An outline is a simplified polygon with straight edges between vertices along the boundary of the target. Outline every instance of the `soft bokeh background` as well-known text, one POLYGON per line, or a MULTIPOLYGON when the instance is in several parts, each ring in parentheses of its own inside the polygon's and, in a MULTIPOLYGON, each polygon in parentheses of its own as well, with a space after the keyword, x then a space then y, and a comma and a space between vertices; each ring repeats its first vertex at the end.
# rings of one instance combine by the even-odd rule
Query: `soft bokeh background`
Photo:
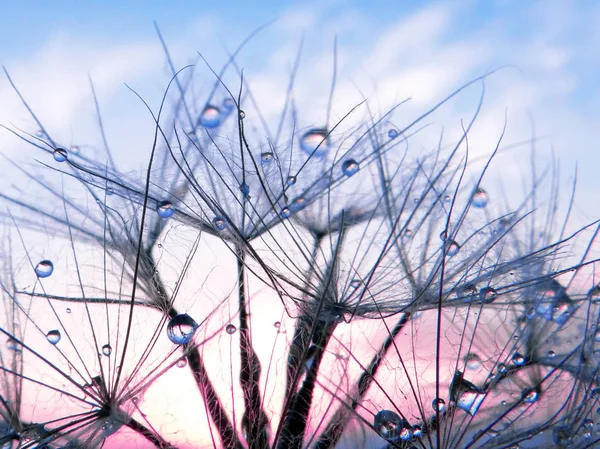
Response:
MULTIPOLYGON (((559 157, 565 207, 570 184, 578 164, 578 194, 573 213, 574 228, 599 217, 597 172, 599 164, 600 80, 600 3, 589 1, 525 1, 476 1, 427 2, 410 1, 218 2, 179 1, 175 2, 14 2, 3 6, 0 21, 0 60, 47 129, 61 142, 82 145, 82 152, 100 145, 88 77, 93 80, 102 110, 105 128, 118 163, 126 170, 143 168, 152 140, 152 122, 138 98, 125 86, 125 82, 156 108, 171 74, 151 21, 156 20, 167 42, 177 68, 196 60, 199 51, 214 68, 219 68, 238 44, 260 25, 271 23, 246 46, 237 59, 266 118, 275 119, 282 106, 285 90, 300 43, 304 39, 295 103, 308 124, 322 124, 331 80, 334 38, 338 44, 338 73, 333 118, 338 119, 366 96, 374 111, 381 112, 409 97, 413 99, 401 108, 393 121, 400 128, 458 87, 492 69, 505 67, 487 80, 483 112, 469 140, 473 158, 492 152, 508 117, 504 146, 523 143, 501 153, 487 187, 492 195, 523 193, 522 179, 529 171, 531 140, 534 136, 540 168, 554 156, 559 157), (501 180, 510 186, 503 191, 494 186, 501 180)), ((433 150, 444 127, 450 140, 460 132, 460 120, 468 121, 476 108, 481 90, 478 86, 447 105, 435 118, 435 126, 423 134, 416 152, 433 150)), ((4 77, 0 77, 0 123, 34 133, 37 129, 4 77)), ((5 157, 31 162, 32 152, 22 153, 23 145, 7 132, 1 131, 0 147, 5 157)), ((201 100, 214 81, 209 70, 200 62, 195 88, 201 100)), ((20 180, 4 175, 0 187, 20 180)))

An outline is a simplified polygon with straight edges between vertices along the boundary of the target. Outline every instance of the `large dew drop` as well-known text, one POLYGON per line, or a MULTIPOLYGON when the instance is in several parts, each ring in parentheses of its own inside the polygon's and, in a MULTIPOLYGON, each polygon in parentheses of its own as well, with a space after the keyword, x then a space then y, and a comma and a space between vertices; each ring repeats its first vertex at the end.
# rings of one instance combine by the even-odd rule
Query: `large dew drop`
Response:
POLYGON ((489 200, 489 197, 486 191, 480 188, 477 188, 473 194, 472 197, 471 203, 473 207, 478 208, 484 208, 487 204, 489 200))
POLYGON ((345 161, 344 161, 342 165, 342 170, 343 174, 349 177, 355 174, 359 171, 360 167, 357 161, 353 159, 349 159, 345 161))
POLYGON ((50 330, 46 335, 47 341, 53 345, 56 345, 60 340, 61 339, 61 335, 59 331, 57 330, 50 330))
POLYGON ((409 439, 412 434, 412 428, 407 421, 401 418, 398 414, 393 411, 387 410, 380 410, 375 416, 373 425, 376 431, 384 438, 388 440, 396 440, 400 438, 404 440, 409 439))
POLYGON ((314 128, 305 133, 300 140, 300 146, 302 150, 310 156, 321 157, 327 154, 330 145, 327 128, 314 128))
POLYGON ((161 201, 163 202, 159 202, 156 209, 158 214, 161 218, 168 218, 174 215, 175 210, 171 202, 167 201, 161 201))
POLYGON ((66 150, 62 148, 56 148, 53 153, 53 157, 56 162, 63 162, 67 160, 68 156, 68 154, 66 150))
POLYGON ((432 401, 432 407, 434 411, 444 412, 446 408, 446 405, 444 400, 440 398, 437 398, 432 401))
POLYGON ((221 123, 221 114, 219 108, 213 105, 208 104, 204 109, 200 116, 199 121, 198 119, 198 124, 206 128, 213 128, 218 127, 221 123))
POLYGON ((37 264, 35 268, 35 272, 39 279, 40 278, 46 278, 52 275, 54 268, 53 263, 49 260, 42 260, 37 264))
POLYGON ((190 342, 198 326, 198 325, 192 317, 187 314, 179 314, 172 318, 167 325, 167 337, 175 344, 182 345, 190 342))
POLYGON ((449 239, 447 239, 444 243, 445 251, 447 256, 451 257, 456 255, 459 252, 460 248, 459 244, 453 240, 449 239))

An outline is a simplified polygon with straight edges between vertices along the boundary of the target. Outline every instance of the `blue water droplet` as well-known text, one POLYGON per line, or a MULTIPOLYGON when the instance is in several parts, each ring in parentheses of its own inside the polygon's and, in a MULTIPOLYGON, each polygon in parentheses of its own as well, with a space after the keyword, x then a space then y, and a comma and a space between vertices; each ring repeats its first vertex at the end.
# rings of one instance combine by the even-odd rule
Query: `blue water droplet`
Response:
POLYGON ((261 162, 264 163, 268 163, 272 161, 274 157, 273 153, 271 152, 264 152, 262 153, 261 154, 261 162))
POLYGON ((290 211, 295 212, 296 212, 306 207, 306 201, 304 197, 300 196, 300 197, 295 198, 292 202, 289 207, 290 211))
POLYGON ((492 303, 497 297, 497 293, 495 289, 491 287, 488 286, 481 289, 480 288, 479 295, 479 299, 482 303, 487 304, 492 303))
POLYGON ((293 186, 296 182, 296 177, 294 176, 288 176, 287 180, 286 181, 287 185, 293 186))
POLYGON ((241 120, 245 119, 246 115, 244 111, 242 110, 239 111, 239 116, 240 120, 241 120))
POLYGON ((434 411, 444 412, 446 408, 446 405, 444 400, 440 398, 437 398, 432 401, 432 407, 434 411))
POLYGON ((35 270, 36 275, 40 278, 46 278, 52 275, 54 268, 53 263, 49 260, 42 260, 36 265, 35 270))
POLYGON ((535 389, 531 388, 526 388, 522 390, 521 395, 523 402, 528 403, 534 403, 538 400, 539 394, 535 389))
POLYGON ((231 324, 228 324, 225 329, 227 334, 231 335, 235 333, 237 329, 235 325, 231 324))
POLYGON ((50 330, 46 335, 47 340, 53 345, 55 345, 59 342, 61 338, 61 333, 57 330, 50 330))
POLYGON ((68 154, 66 150, 62 148, 56 148, 53 153, 53 157, 56 162, 63 162, 67 160, 68 156, 68 154))
POLYGON ((459 252, 460 248, 459 244, 453 240, 449 239, 447 239, 444 243, 446 255, 450 257, 454 256, 459 252))
POLYGON ((198 121, 198 124, 206 128, 213 128, 218 127, 221 123, 221 114, 219 108, 211 104, 205 106, 204 110, 202 112, 198 121))
POLYGON ((511 359, 512 363, 516 366, 523 366, 526 362, 526 360, 524 356, 518 352, 515 352, 512 357, 511 359))
POLYGON ((222 105, 223 108, 226 113, 230 113, 235 107, 235 103, 233 99, 229 97, 228 97, 223 100, 222 105))
POLYGON ((190 342, 198 326, 198 325, 192 317, 185 313, 177 315, 170 320, 167 326, 167 335, 170 341, 175 344, 182 345, 190 342))
POLYGON ((175 210, 171 202, 167 201, 163 201, 158 203, 157 210, 156 208, 158 215, 162 218, 168 218, 174 215, 175 210))
POLYGON ((489 197, 487 193, 483 189, 479 188, 477 188, 473 194, 472 196, 471 203, 473 207, 478 208, 484 208, 487 204, 489 200, 489 197))
POLYGON ((215 217, 212 222, 214 227, 218 230, 221 231, 225 229, 226 225, 226 224, 223 218, 219 217, 215 217))
POLYGON ((80 152, 80 147, 77 145, 72 145, 69 149, 69 153, 76 155, 78 155, 80 152))
POLYGON ((342 171, 345 175, 349 177, 355 174, 359 171, 360 167, 357 161, 353 159, 349 159, 345 161, 344 161, 342 165, 342 171))
POLYGON ((328 131, 324 128, 314 128, 305 133, 300 140, 300 146, 303 151, 309 155, 317 157, 323 156, 328 152, 330 144, 328 135, 328 131))
POLYGON ((112 352, 112 348, 110 344, 106 344, 102 346, 102 351, 103 355, 108 357, 110 356, 112 352))
POLYGON ((280 216, 282 219, 286 219, 290 217, 291 213, 290 209, 287 207, 283 207, 280 212, 280 216))
POLYGON ((245 197, 249 196, 250 192, 250 186, 247 184, 243 182, 242 182, 239 187, 240 190, 245 197))

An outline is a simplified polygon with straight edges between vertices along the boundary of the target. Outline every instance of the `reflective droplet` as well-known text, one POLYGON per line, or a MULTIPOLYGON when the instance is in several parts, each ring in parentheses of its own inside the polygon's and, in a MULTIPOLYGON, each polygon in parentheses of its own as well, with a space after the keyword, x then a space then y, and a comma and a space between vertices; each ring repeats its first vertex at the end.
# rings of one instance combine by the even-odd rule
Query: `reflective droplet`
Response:
POLYGON ((486 394, 481 392, 471 391, 466 391, 461 394, 456 402, 457 407, 472 416, 476 414, 485 398, 486 394))
POLYGON ((515 352, 512 357, 511 359, 512 363, 516 366, 523 366, 525 363, 526 362, 525 357, 518 352, 515 352))
POLYGON ((408 429, 412 434, 412 429, 405 420, 403 420, 396 412, 389 410, 381 410, 374 416, 374 428, 382 437, 388 440, 394 440, 400 437, 401 432, 405 429, 408 429))
MULTIPOLYGON (((457 370, 454 375, 450 385, 450 400, 457 405, 458 408, 472 415, 474 415, 478 410, 485 397, 485 393, 471 382, 465 379, 462 372, 457 370)), ((436 401, 434 401, 433 406, 436 411, 436 401)))
POLYGON ((353 159, 349 159, 349 160, 344 161, 342 165, 342 171, 345 175, 349 177, 355 174, 359 171, 360 167, 358 163, 358 162, 353 159))
POLYGON ((280 212, 280 216, 282 219, 286 219, 290 217, 291 213, 289 208, 287 207, 283 207, 280 212))
POLYGON ((242 182, 241 184, 240 182, 239 188, 243 195, 247 197, 250 193, 250 186, 244 182, 242 182))
POLYGON ((287 180, 286 181, 287 185, 294 185, 296 182, 296 176, 288 176, 287 180))
POLYGON ((199 119, 198 124, 206 128, 214 128, 220 125, 221 121, 221 116, 219 108, 215 106, 211 105, 207 105, 201 114, 199 119))
POLYGON ((528 403, 533 403, 537 401, 539 396, 539 393, 533 388, 526 388, 522 390, 521 395, 523 402, 528 403))
POLYGON ((317 346, 313 345, 308 348, 308 349, 306 353, 304 367, 305 372, 310 370, 313 364, 315 357, 316 352, 317 350, 317 346))
POLYGON ((359 287, 362 283, 360 279, 352 279, 350 283, 350 287, 354 288, 355 289, 359 287))
POLYGON ((220 217, 215 217, 212 222, 214 227, 218 230, 221 231, 225 229, 226 225, 224 220, 220 217))
POLYGON ((102 346, 102 351, 103 355, 107 356, 108 357, 110 356, 112 352, 112 348, 110 344, 106 344, 102 346))
POLYGON ((403 235, 404 238, 409 239, 413 236, 413 231, 410 229, 405 229, 402 235, 403 235))
POLYGON ((244 111, 242 110, 240 110, 239 113, 239 117, 241 120, 245 119, 246 115, 244 111))
POLYGON ((315 128, 305 133, 300 140, 300 146, 303 151, 309 155, 320 157, 325 155, 329 149, 329 139, 327 130, 323 128, 315 128))
POLYGON ((163 202, 159 202, 156 209, 158 214, 161 218, 167 218, 172 217, 175 211, 171 202, 167 201, 161 201, 163 202))
POLYGON ((487 304, 492 303, 497 297, 497 293, 495 289, 491 287, 488 287, 490 286, 482 288, 479 292, 479 299, 482 303, 487 304))
POLYGON ((71 314, 71 309, 70 308, 66 308, 66 312, 67 314, 71 314))
POLYGON ((295 212, 296 212, 302 209, 306 206, 306 202, 304 197, 296 197, 292 202, 289 207, 290 211, 295 212))
POLYGON ((38 278, 46 278, 52 275, 54 268, 53 263, 49 260, 42 260, 37 264, 35 268, 35 272, 38 278))
POLYGON ((446 407, 445 402, 444 400, 440 398, 437 398, 432 401, 432 407, 434 411, 438 411, 441 412, 445 411, 446 407))
POLYGON ((487 204, 489 200, 489 197, 487 193, 482 189, 481 188, 477 188, 473 194, 472 197, 471 203, 473 207, 478 208, 484 208, 487 204))
POLYGON ((187 362, 186 358, 179 358, 181 359, 177 360, 176 365, 178 368, 182 368, 186 366, 187 366, 187 362))
POLYGON ((37 138, 43 139, 46 135, 43 130, 39 129, 38 129, 35 134, 37 138))
POLYGON ((55 345, 59 342, 61 338, 61 333, 57 330, 50 330, 46 335, 47 340, 53 345, 55 345))
POLYGON ((235 107, 235 103, 233 99, 228 97, 229 98, 225 98, 222 103, 222 106, 225 112, 230 113, 235 107))
POLYGON ((66 150, 62 148, 56 148, 53 153, 53 157, 56 162, 63 162, 67 160, 68 156, 67 150, 66 150))
POLYGON ((444 201, 446 202, 450 202, 451 200, 451 199, 450 195, 445 195, 444 197, 444 201))
POLYGON ((445 251, 447 256, 451 257, 455 255, 459 252, 460 248, 460 247, 456 241, 449 239, 448 238, 445 242, 445 251))
POLYGON ((467 368, 471 370, 475 370, 481 367, 481 360, 477 354, 475 353, 468 353, 465 357, 465 363, 467 368))
POLYGON ((417 438, 421 436, 422 434, 422 428, 418 425, 414 424, 412 427, 413 436, 417 438))
POLYGON ((590 392, 590 396, 592 399, 596 399, 596 398, 600 397, 600 387, 595 387, 597 388, 593 388, 590 392))
POLYGON ((80 153, 80 147, 76 145, 72 145, 69 149, 69 153, 74 154, 76 155, 80 153))
POLYGON ((391 139, 395 139, 398 135, 399 134, 397 130, 392 128, 388 132, 388 137, 391 139))
POLYGON ((556 355, 557 354, 553 351, 552 350, 548 351, 548 357, 550 358, 554 358, 556 355))
POLYGON ((281 324, 279 321, 277 321, 274 323, 274 327, 278 329, 280 328, 281 324))
POLYGON ((231 324, 228 324, 225 329, 226 331, 226 333, 230 334, 230 335, 235 333, 237 329, 235 325, 231 324))
POLYGON ((584 428, 590 428, 594 427, 594 422, 592 419, 588 418, 585 418, 582 423, 584 428))
POLYGON ((11 337, 8 337, 6 341, 6 348, 17 353, 21 353, 23 348, 21 344, 15 339, 11 337))
POLYGON ((499 363, 497 367, 498 372, 503 374, 507 372, 507 368, 505 364, 503 363, 499 363))
POLYGON ((185 313, 177 315, 170 320, 167 326, 167 335, 171 342, 180 345, 186 344, 190 342, 198 326, 192 317, 185 313))
POLYGON ((268 163, 272 161, 274 157, 273 153, 271 152, 264 152, 262 153, 261 154, 261 159, 262 163, 268 163))
POLYGON ((446 241, 447 237, 447 232, 448 231, 445 230, 441 231, 441 232, 439 236, 441 241, 446 241))

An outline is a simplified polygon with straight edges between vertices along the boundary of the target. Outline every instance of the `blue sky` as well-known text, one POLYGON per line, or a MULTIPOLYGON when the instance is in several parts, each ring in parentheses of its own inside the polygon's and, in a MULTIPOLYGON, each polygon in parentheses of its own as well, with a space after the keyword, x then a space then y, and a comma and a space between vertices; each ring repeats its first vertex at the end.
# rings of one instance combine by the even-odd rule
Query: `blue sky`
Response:
MULTIPOLYGON (((181 67, 201 53, 217 68, 234 48, 256 27, 277 19, 245 48, 238 61, 251 82, 256 96, 263 99, 264 114, 276 117, 277 95, 282 96, 301 37, 305 38, 298 90, 299 106, 322 111, 330 80, 333 40, 337 35, 339 55, 335 113, 340 116, 365 95, 382 110, 410 96, 413 101, 403 109, 399 120, 408 120, 462 84, 492 69, 511 65, 489 79, 484 113, 472 138, 473 151, 488 154, 502 129, 505 112, 508 117, 507 143, 530 139, 534 120, 537 135, 545 137, 539 146, 541 156, 558 155, 565 180, 569 179, 578 161, 582 203, 592 204, 596 185, 594 168, 600 163, 597 125, 600 121, 600 94, 596 84, 600 76, 600 30, 600 6, 590 1, 442 1, 438 2, 354 1, 289 2, 267 1, 84 2, 68 1, 12 2, 4 6, 0 24, 0 62, 5 65, 37 113, 63 140, 87 141, 95 127, 87 77, 91 75, 106 115, 107 129, 119 154, 140 146, 140 135, 148 124, 137 99, 124 87, 125 82, 155 105, 169 77, 152 22, 156 19, 170 47, 176 66, 181 67)), ((441 128, 455 127, 473 111, 479 91, 467 93, 435 119, 439 125, 422 144, 426 147, 436 141, 441 128)), ((0 82, 0 121, 26 127, 32 125, 3 78, 0 82)), ((14 142, 3 133, 0 137, 5 153, 17 150, 14 142)), ((516 172, 523 165, 513 153, 503 162, 516 172)), ((201 67, 200 89, 213 83, 208 69, 201 67)))

